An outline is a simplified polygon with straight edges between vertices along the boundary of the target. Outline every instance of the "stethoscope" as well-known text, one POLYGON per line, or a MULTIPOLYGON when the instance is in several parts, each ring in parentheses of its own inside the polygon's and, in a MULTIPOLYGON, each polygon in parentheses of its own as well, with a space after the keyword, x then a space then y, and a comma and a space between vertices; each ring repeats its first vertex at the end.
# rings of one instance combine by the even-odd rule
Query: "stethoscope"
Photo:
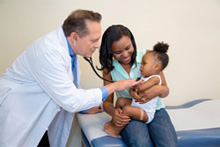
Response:
MULTIPOLYGON (((94 66, 93 63, 92 57, 89 58, 83 57, 90 65, 95 74, 101 79, 108 82, 112 83, 116 81, 106 79, 103 77, 99 75, 94 66)), ((76 45, 75 40, 74 42, 74 46, 78 53, 80 54, 80 52, 76 45)), ((141 79, 141 78, 140 77, 135 80, 137 81, 141 79)))
MULTIPOLYGON (((93 63, 92 57, 89 58, 83 57, 90 65, 92 68, 92 69, 97 76, 101 79, 105 81, 113 83, 114 82, 116 81, 106 79, 99 75, 94 66, 93 63)), ((82 55, 76 45, 75 40, 74 42, 74 46, 78 53, 82 55)))
POLYGON ((97 76, 101 79, 105 81, 113 83, 114 82, 116 81, 106 79, 99 75, 95 68, 94 67, 92 57, 88 58, 84 57, 84 58, 90 65, 97 76))
MULTIPOLYGON (((92 57, 89 58, 89 59, 85 57, 84 58, 85 60, 90 63, 90 65, 97 76, 101 79, 105 81, 113 83, 114 82, 116 81, 106 79, 99 75, 95 69, 93 64, 92 57)), ((138 81, 142 78, 140 77, 139 77, 135 80, 138 81)))

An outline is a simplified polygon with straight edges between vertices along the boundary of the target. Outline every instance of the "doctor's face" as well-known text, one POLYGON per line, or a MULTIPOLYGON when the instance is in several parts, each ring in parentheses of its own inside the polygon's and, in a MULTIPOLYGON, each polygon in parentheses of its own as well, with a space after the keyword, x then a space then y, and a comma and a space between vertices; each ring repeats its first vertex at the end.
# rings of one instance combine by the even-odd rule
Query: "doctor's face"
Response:
POLYGON ((80 55, 88 58, 92 56, 92 55, 95 51, 97 49, 100 47, 100 42, 99 42, 101 35, 101 24, 97 22, 87 20, 86 23, 88 30, 89 33, 86 35, 82 37, 78 37, 76 43, 77 49, 78 47, 79 53, 80 55))

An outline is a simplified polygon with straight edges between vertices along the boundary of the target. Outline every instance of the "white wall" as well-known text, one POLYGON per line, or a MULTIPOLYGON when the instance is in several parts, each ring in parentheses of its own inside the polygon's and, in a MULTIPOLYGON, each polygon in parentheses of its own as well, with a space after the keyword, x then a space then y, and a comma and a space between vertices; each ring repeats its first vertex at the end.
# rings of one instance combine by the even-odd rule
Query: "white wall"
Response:
MULTIPOLYGON (((168 83, 171 91, 169 96, 164 101, 169 104, 180 104, 190 99, 207 98, 220 98, 220 58, 220 0, 186 0, 182 1, 168 0, 141 0, 137 1, 127 0, 123 0, 119 1, 115 0, 108 1, 98 0, 52 0, 2 0, 0 3, 0 51, 0 73, 4 72, 5 68, 9 66, 14 60, 18 56, 24 51, 29 44, 39 37, 57 28, 70 13, 72 11, 79 8, 88 9, 100 12, 103 16, 102 25, 104 31, 109 25, 116 24, 122 24, 128 26, 134 34, 139 49, 150 49, 158 41, 164 41, 170 44, 169 52, 170 62, 165 72, 168 83)), ((102 81, 97 78, 91 70, 88 64, 83 60, 81 61, 82 77, 82 84, 84 88, 98 87, 102 85, 102 81), (83 71, 90 70, 87 72, 83 71)), ((98 65, 98 50, 94 56, 95 63, 98 65)))
MULTIPOLYGON (((193 99, 206 98, 216 98, 220 99, 220 21, 220 0, 184 0, 180 1, 172 0, 141 0, 137 1, 129 0, 67 0, 0 0, 0 74, 4 72, 5 68, 9 66, 14 60, 18 56, 23 52, 29 44, 39 37, 57 28, 70 13, 72 11, 79 8, 85 9, 89 9, 100 12, 103 17, 102 23, 103 31, 109 26, 113 24, 122 24, 130 28, 134 35, 139 49, 150 49, 158 41, 163 41, 170 44, 169 52, 170 62, 165 72, 166 78, 171 91, 169 96, 164 101, 169 105, 180 104, 193 99)), ((83 88, 102 87, 102 81, 97 78, 87 63, 81 57, 82 82, 83 88)), ((96 65, 98 65, 98 50, 93 57, 96 65)))

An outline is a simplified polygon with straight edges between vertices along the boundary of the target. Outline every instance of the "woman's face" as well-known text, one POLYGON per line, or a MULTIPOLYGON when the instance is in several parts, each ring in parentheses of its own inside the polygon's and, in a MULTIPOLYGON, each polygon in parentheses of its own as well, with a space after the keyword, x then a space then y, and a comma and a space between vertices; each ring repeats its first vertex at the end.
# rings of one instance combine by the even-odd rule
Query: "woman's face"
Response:
POLYGON ((113 42, 111 48, 112 46, 112 51, 113 57, 121 63, 124 64, 130 64, 131 58, 134 51, 134 48, 132 44, 131 40, 128 36, 124 36, 118 41, 113 42))

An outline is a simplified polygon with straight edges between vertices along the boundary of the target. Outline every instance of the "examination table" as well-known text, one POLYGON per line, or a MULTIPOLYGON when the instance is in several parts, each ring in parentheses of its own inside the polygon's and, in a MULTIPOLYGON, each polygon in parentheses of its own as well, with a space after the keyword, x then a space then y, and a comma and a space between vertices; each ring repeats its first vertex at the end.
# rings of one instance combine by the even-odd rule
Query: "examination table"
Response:
MULTIPOLYGON (((183 146, 192 147, 196 146, 200 147, 205 146, 220 146, 220 100, 216 99, 199 99, 177 106, 166 106, 166 109, 169 114, 177 133, 179 146, 183 146)), ((120 137, 116 138, 110 136, 102 129, 105 123, 111 120, 110 116, 104 112, 96 114, 77 114, 79 124, 82 130, 82 134, 83 142, 84 146, 88 147, 92 146, 97 147, 125 147, 126 145, 120 137)))

